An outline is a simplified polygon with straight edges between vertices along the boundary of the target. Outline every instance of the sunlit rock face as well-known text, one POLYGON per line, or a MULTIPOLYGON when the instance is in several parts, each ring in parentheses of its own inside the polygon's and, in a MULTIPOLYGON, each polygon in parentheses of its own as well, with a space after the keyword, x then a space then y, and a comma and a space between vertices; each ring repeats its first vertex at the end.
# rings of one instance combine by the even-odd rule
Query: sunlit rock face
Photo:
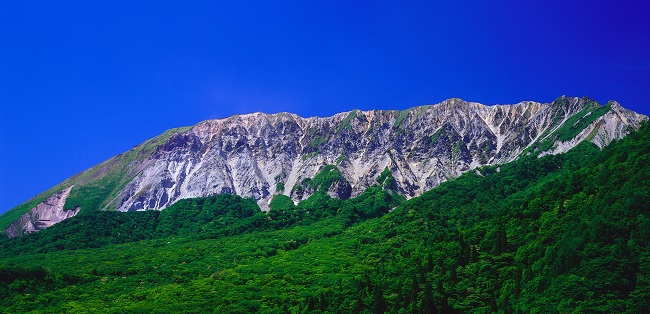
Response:
POLYGON ((72 186, 71 186, 53 195, 39 204, 10 225, 5 231, 9 237, 15 237, 30 233, 36 232, 69 218, 74 216, 79 212, 80 208, 78 208, 71 210, 64 210, 63 208, 66 200, 70 193, 72 186))
POLYGON ((181 133, 176 133, 144 160, 138 161, 138 172, 119 192, 111 203, 119 211, 158 210, 168 207, 179 199, 229 193, 256 199, 264 210, 274 194, 289 195, 296 202, 305 199, 316 191, 308 189, 297 190, 304 180, 313 178, 327 165, 336 165, 343 177, 325 191, 333 197, 345 198, 358 195, 373 183, 386 166, 395 178, 395 189, 410 198, 479 166, 506 163, 527 154, 545 155, 564 152, 583 141, 590 141, 601 147, 635 129, 646 117, 625 109, 614 101, 602 106, 589 99, 560 97, 552 103, 524 102, 512 105, 487 106, 458 99, 450 99, 436 105, 417 107, 401 111, 351 111, 324 118, 304 118, 288 113, 269 114, 257 113, 238 115, 224 119, 204 121, 181 133))

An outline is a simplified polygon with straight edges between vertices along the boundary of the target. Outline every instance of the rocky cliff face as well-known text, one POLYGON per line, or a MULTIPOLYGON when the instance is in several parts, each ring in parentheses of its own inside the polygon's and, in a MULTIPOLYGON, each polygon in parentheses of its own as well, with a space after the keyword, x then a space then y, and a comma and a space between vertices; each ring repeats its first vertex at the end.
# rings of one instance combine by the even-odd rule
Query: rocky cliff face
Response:
POLYGON ((647 117, 628 110, 613 101, 603 106, 589 99, 561 97, 549 104, 526 102, 510 105, 487 106, 458 99, 450 99, 436 105, 417 107, 401 111, 351 111, 324 118, 304 118, 288 113, 269 114, 255 113, 202 122, 192 127, 170 130, 67 180, 8 212, 11 217, 23 216, 14 223, 3 215, 0 219, 7 234, 13 236, 36 231, 72 216, 80 210, 112 210, 127 211, 164 209, 180 199, 223 193, 231 193, 256 199, 261 208, 266 209, 274 194, 288 195, 296 202, 303 200, 319 190, 343 199, 357 195, 373 184, 385 169, 392 174, 391 189, 411 198, 478 166, 505 163, 525 155, 539 156, 564 152, 584 141, 589 141, 601 147, 637 128, 647 117))
POLYGON ((74 216, 79 212, 80 208, 78 208, 71 210, 64 210, 63 208, 66 200, 70 193, 72 186, 71 186, 53 195, 43 202, 39 204, 10 225, 5 231, 9 237, 16 237, 25 234, 39 231, 66 219, 74 216))
POLYGON ((183 198, 197 197, 220 193, 232 193, 256 199, 264 209, 274 194, 284 194, 299 202, 310 195, 318 188, 304 182, 316 177, 330 164, 329 171, 335 171, 341 176, 327 185, 329 195, 344 198, 357 195, 372 184, 386 166, 393 174, 397 191, 409 197, 416 196, 471 169, 484 165, 509 162, 525 154, 543 154, 564 152, 586 139, 601 147, 635 129, 646 117, 624 109, 615 101, 602 106, 589 99, 560 97, 551 104, 524 102, 513 105, 486 106, 457 99, 450 99, 436 105, 418 107, 402 111, 352 111, 325 118, 304 118, 288 113, 269 114, 255 113, 202 122, 184 132, 175 134, 157 148, 142 165, 147 165, 116 195, 115 209, 123 211, 162 209, 183 198))

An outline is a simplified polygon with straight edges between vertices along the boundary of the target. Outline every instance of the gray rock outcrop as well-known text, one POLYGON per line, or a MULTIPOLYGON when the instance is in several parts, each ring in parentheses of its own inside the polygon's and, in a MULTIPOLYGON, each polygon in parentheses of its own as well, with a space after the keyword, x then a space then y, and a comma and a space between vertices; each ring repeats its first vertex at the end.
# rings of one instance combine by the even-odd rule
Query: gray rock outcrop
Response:
POLYGON ((63 208, 66 200, 70 194, 72 187, 71 186, 53 195, 46 200, 42 202, 21 217, 6 228, 5 231, 9 237, 15 237, 39 231, 66 219, 73 217, 79 212, 80 208, 69 210, 64 210, 63 208))

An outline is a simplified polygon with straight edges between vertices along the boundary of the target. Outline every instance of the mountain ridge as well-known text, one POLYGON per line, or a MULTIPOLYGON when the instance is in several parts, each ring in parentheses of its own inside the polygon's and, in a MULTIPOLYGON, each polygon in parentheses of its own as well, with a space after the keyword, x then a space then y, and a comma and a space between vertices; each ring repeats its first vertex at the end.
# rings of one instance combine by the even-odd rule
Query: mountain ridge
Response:
POLYGON ((0 237, 0 285, 4 292, 0 306, 11 312, 58 312, 62 309, 83 312, 225 312, 230 313, 375 312, 379 313, 426 312, 464 313, 469 312, 561 312, 646 313, 650 307, 648 240, 650 236, 648 213, 650 127, 644 121, 638 130, 600 150, 586 141, 566 153, 541 157, 527 156, 506 164, 481 167, 406 201, 386 189, 392 180, 389 170, 382 173, 375 186, 348 200, 331 199, 320 190, 295 207, 288 195, 274 196, 270 212, 262 212, 253 200, 227 194, 182 200, 161 211, 122 212, 106 211, 85 213, 30 236, 12 239, 0 237))
POLYGON ((601 147, 635 129, 647 117, 628 110, 613 100, 602 106, 591 99, 562 97, 549 104, 526 101, 511 105, 484 105, 452 98, 435 105, 418 106, 404 110, 354 110, 323 118, 313 117, 304 118, 292 113, 265 114, 259 112, 200 122, 193 126, 170 130, 69 179, 49 190, 47 195, 43 195, 11 210, 13 218, 18 218, 47 197, 71 185, 75 185, 65 205, 65 209, 99 210, 112 209, 121 211, 163 209, 180 199, 225 193, 254 198, 264 210, 274 195, 285 194, 297 202, 311 195, 296 188, 317 175, 326 165, 333 165, 340 171, 342 178, 328 194, 341 198, 359 195, 386 167, 394 175, 396 191, 410 198, 479 166, 509 162, 527 154, 543 155, 565 152, 585 139, 601 147))

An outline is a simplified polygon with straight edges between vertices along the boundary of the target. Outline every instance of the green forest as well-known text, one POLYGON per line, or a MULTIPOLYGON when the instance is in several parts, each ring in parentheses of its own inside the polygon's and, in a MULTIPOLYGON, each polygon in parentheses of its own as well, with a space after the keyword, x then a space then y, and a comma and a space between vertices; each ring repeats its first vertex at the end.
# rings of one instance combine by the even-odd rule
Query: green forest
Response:
POLYGON ((478 168, 408 201, 393 191, 394 179, 387 168, 378 176, 376 184, 357 197, 345 200, 333 199, 321 189, 297 206, 286 196, 275 196, 268 212, 261 211, 254 200, 228 195, 183 200, 162 211, 134 212, 88 211, 34 234, 12 239, 0 238, 0 313, 253 313, 649 313, 650 305, 650 126, 645 122, 640 129, 600 150, 591 143, 583 143, 563 155, 527 156, 508 164, 478 168))

